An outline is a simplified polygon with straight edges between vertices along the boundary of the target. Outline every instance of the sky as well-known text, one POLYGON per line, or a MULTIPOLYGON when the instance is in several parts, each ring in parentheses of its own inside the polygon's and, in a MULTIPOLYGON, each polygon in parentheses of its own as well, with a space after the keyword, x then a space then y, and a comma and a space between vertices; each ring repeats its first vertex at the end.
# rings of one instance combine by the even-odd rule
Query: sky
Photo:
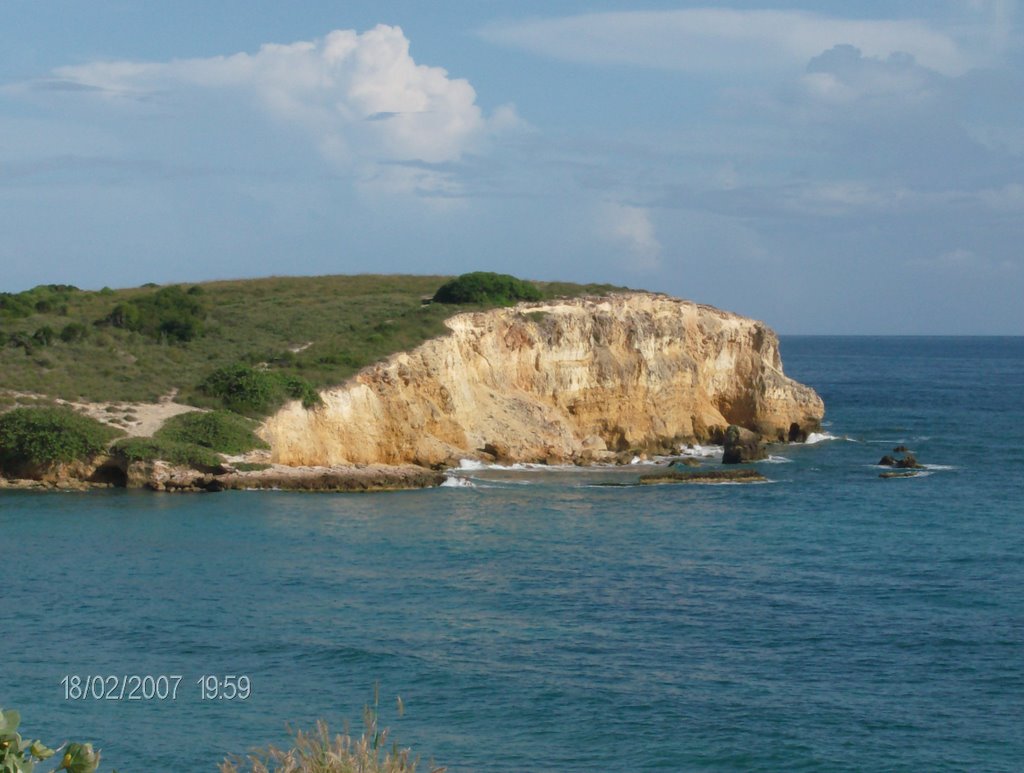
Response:
POLYGON ((924 0, 700 3, 575 0, 240 1, 0 0, 0 291, 18 291, 46 282, 93 288, 290 274, 505 272, 532 279, 607 282, 669 293, 762 319, 782 334, 1024 334, 1024 9, 1014 0, 924 0))

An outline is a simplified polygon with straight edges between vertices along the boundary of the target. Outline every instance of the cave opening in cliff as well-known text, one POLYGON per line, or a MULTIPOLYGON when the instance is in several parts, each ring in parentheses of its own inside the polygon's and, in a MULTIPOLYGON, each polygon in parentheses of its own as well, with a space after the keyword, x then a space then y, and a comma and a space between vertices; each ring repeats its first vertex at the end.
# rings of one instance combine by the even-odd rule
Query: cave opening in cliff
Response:
POLYGON ((127 486, 127 472, 119 466, 110 464, 98 467, 89 479, 89 482, 109 485, 114 487, 123 488, 127 486))

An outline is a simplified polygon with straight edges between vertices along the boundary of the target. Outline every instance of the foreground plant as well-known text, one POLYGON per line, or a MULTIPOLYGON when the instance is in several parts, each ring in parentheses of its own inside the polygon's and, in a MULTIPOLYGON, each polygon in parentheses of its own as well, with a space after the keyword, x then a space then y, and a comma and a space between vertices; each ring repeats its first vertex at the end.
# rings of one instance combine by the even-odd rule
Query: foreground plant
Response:
MULTIPOLYGON (((0 773, 33 773, 37 764, 53 758, 60 750, 50 749, 38 740, 30 741, 24 740, 17 731, 20 721, 20 715, 18 711, 0 709, 0 773)), ((99 751, 94 751, 91 744, 72 743, 67 745, 58 767, 52 769, 52 773, 59 771, 67 771, 71 773, 94 773, 97 769, 100 759, 99 751)))
MULTIPOLYGON (((408 748, 400 749, 394 740, 389 746, 390 729, 379 727, 378 691, 375 687, 373 705, 364 707, 364 730, 359 738, 354 738, 346 728, 343 733, 332 736, 326 722, 320 720, 312 732, 292 731, 293 745, 289 750, 271 746, 248 755, 245 759, 226 760, 220 767, 220 773, 334 773, 415 773, 420 760, 408 748)), ((445 773, 446 767, 431 767, 428 773, 445 773)), ((402 700, 397 699, 399 717, 403 712, 402 700)))

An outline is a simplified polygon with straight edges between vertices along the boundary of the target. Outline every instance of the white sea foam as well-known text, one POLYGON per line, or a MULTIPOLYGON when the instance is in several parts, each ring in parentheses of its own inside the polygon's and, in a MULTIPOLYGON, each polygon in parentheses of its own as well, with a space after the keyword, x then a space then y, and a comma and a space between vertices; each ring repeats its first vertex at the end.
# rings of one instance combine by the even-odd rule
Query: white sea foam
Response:
POLYGON ((835 440, 841 440, 849 442, 860 442, 852 438, 845 436, 838 436, 828 432, 824 432, 820 433, 816 432, 811 432, 803 443, 806 445, 816 444, 821 442, 835 440))
POLYGON ((475 487, 475 484, 467 478, 450 475, 445 477, 445 480, 441 483, 441 487, 475 487))
POLYGON ((778 482, 769 478, 764 480, 744 481, 705 481, 689 483, 685 485, 710 486, 747 486, 773 484, 778 482))
POLYGON ((958 467, 950 465, 930 464, 924 464, 923 467, 928 470, 934 470, 943 471, 954 470, 958 467))
POLYGON ((768 459, 764 460, 760 460, 764 463, 771 463, 775 464, 786 463, 790 463, 793 461, 790 459, 782 456, 770 455, 768 459))
POLYGON ((707 457, 720 456, 723 452, 723 447, 718 445, 701 445, 697 444, 690 447, 684 446, 680 446, 680 455, 684 456, 701 457, 707 457))
POLYGON ((579 468, 573 464, 555 465, 551 465, 540 463, 514 463, 510 465, 505 465, 494 463, 488 463, 477 460, 469 459, 460 459, 458 470, 463 471, 468 471, 472 472, 489 470, 496 471, 552 470, 574 470, 579 468))

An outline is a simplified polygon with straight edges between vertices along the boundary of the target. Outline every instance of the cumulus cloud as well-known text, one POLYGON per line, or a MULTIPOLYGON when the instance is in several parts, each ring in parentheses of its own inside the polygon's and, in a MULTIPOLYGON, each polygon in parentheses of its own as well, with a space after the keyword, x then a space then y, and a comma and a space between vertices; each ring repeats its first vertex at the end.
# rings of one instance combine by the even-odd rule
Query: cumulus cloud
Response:
POLYGON ((662 250, 662 246, 656 236, 654 227, 647 209, 640 207, 616 203, 606 203, 598 211, 604 237, 608 239, 627 251, 630 257, 627 267, 636 270, 651 270, 660 266, 662 250))
MULTIPOLYGON (((79 91, 110 100, 145 99, 187 90, 242 94, 279 121, 302 128, 327 158, 340 164, 356 167, 369 163, 411 161, 438 163, 458 161, 468 154, 481 151, 492 133, 518 125, 514 109, 506 105, 487 118, 476 102, 476 92, 467 80, 450 76, 444 68, 417 63, 410 54, 409 41, 399 27, 380 25, 368 31, 337 30, 316 41, 263 45, 256 53, 158 62, 107 61, 57 68, 51 78, 37 85, 50 90, 79 91)), ((403 180, 423 182, 424 174, 402 173, 403 180)), ((374 167, 368 175, 378 179, 387 172, 384 167, 374 167)), ((436 176, 426 187, 444 187, 436 176)))
POLYGON ((865 98, 910 100, 921 102, 934 98, 942 92, 949 80, 933 71, 919 65, 911 55, 904 53, 893 53, 884 58, 866 56, 855 46, 843 44, 833 47, 811 60, 802 81, 807 94, 821 101, 834 104, 848 104, 865 98))
POLYGON ((971 60, 952 37, 918 20, 859 20, 835 18, 801 11, 695 8, 682 10, 593 13, 557 18, 506 22, 489 25, 480 31, 484 39, 564 60, 588 63, 616 63, 697 72, 760 72, 764 70, 801 66, 820 52, 841 44, 854 45, 869 57, 885 58, 896 52, 905 52, 927 67, 946 74, 959 74, 971 67, 971 60))

